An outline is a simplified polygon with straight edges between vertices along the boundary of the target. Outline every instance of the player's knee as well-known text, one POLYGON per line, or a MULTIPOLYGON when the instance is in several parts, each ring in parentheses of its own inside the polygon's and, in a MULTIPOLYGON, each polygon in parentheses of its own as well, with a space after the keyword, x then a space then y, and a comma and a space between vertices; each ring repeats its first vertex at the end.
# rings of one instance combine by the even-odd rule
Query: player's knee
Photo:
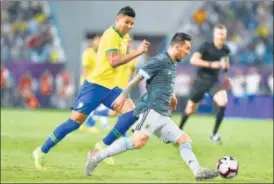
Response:
POLYGON ((189 101, 185 109, 185 113, 186 115, 190 115, 194 113, 196 110, 196 104, 190 101, 189 101))
POLYGON ((149 138, 149 137, 145 135, 139 135, 141 134, 136 135, 134 132, 135 135, 133 135, 132 144, 132 145, 134 149, 139 149, 143 147, 144 147, 144 146, 147 142, 149 138))
POLYGON ((220 98, 216 98, 215 103, 216 101, 217 106, 222 107, 223 107, 227 106, 228 100, 227 98, 223 97, 218 97, 220 98))
POLYGON ((110 118, 111 117, 115 117, 117 114, 117 112, 115 111, 110 110, 109 113, 110 118))
POLYGON ((186 108, 185 110, 185 114, 188 115, 190 115, 194 113, 195 111, 195 109, 191 108, 186 108))
POLYGON ((122 108, 120 109, 122 110, 116 111, 120 113, 120 114, 124 114, 133 110, 134 110, 135 106, 133 102, 131 101, 133 100, 127 99, 126 99, 124 104, 122 108))
POLYGON ((188 135, 184 133, 184 134, 179 137, 176 143, 178 145, 180 145, 184 143, 188 143, 192 144, 192 140, 188 135))
POLYGON ((217 105, 217 106, 222 107, 226 106, 228 102, 228 99, 226 91, 222 91, 224 90, 217 92, 214 97, 214 100, 217 105))
POLYGON ((76 111, 72 111, 71 116, 70 114, 70 119, 76 122, 77 123, 82 124, 85 120, 87 116, 87 115, 84 114, 76 111))

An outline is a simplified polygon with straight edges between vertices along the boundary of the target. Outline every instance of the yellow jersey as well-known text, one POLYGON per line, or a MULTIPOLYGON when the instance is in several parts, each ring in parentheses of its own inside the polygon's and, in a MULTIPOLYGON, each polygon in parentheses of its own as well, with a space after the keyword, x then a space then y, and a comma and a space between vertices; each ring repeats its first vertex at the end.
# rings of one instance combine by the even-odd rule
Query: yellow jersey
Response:
POLYGON ((129 36, 128 34, 124 35, 120 34, 117 29, 113 26, 111 26, 104 32, 100 40, 100 41, 96 58, 96 63, 95 67, 93 71, 87 78, 88 82, 94 83, 100 85, 109 89, 113 89, 114 87, 118 86, 116 82, 116 77, 121 70, 119 69, 121 66, 115 68, 111 66, 110 62, 107 56, 107 53, 111 51, 115 51, 119 52, 120 55, 126 55, 128 46, 129 36))
MULTIPOLYGON (((86 48, 82 55, 82 67, 86 67, 88 71, 88 75, 91 74, 95 67, 96 57, 96 53, 94 48, 90 47, 89 47, 87 48, 86 48)), ((82 74, 80 81, 81 85, 82 84, 86 77, 82 74)))
POLYGON ((124 65, 122 65, 119 67, 119 71, 116 77, 116 82, 117 86, 121 88, 122 89, 123 89, 128 85, 130 78, 132 74, 135 70, 137 67, 137 59, 135 59, 133 60, 128 63, 124 65))

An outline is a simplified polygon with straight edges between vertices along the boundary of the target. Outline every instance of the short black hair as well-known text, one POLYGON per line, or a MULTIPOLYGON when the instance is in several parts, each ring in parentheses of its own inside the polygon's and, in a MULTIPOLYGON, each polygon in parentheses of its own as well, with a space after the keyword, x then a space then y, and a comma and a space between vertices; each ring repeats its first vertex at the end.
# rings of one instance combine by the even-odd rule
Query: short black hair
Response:
POLYGON ((214 26, 214 29, 227 29, 225 25, 221 24, 218 24, 214 26))
POLYGON ((134 9, 129 6, 126 6, 122 8, 118 11, 117 15, 122 15, 131 17, 135 18, 135 14, 136 16, 134 9))
POLYGON ((179 32, 177 33, 172 37, 171 44, 172 45, 175 43, 189 41, 191 41, 191 39, 190 35, 189 35, 185 33, 179 32))

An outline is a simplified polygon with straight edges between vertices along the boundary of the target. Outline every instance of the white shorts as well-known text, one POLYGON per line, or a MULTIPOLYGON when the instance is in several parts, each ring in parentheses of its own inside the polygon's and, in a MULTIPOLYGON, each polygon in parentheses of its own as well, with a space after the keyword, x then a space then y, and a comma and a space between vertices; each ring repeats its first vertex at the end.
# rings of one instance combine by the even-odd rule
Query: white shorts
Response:
POLYGON ((133 126, 134 131, 138 131, 150 137, 154 134, 155 135, 159 138, 163 140, 164 139, 169 141, 173 143, 176 143, 180 136, 182 136, 184 133, 176 124, 170 117, 162 115, 152 109, 150 109, 139 115, 139 119, 137 120, 133 126))

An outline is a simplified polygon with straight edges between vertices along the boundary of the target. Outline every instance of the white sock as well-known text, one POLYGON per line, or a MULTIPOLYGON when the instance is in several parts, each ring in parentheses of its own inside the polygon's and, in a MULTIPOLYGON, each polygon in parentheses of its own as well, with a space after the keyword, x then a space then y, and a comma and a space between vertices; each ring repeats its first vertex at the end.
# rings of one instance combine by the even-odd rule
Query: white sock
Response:
POLYGON ((198 170, 199 170, 200 166, 198 161, 195 155, 192 151, 192 147, 190 143, 184 143, 179 146, 180 152, 182 158, 186 163, 188 166, 192 171, 194 175, 196 175, 198 170))
POLYGON ((105 158, 116 155, 125 151, 133 149, 133 147, 131 141, 132 140, 131 137, 122 137, 124 138, 120 138, 113 143, 109 146, 104 149, 96 154, 98 162, 99 161, 104 160, 105 158))

